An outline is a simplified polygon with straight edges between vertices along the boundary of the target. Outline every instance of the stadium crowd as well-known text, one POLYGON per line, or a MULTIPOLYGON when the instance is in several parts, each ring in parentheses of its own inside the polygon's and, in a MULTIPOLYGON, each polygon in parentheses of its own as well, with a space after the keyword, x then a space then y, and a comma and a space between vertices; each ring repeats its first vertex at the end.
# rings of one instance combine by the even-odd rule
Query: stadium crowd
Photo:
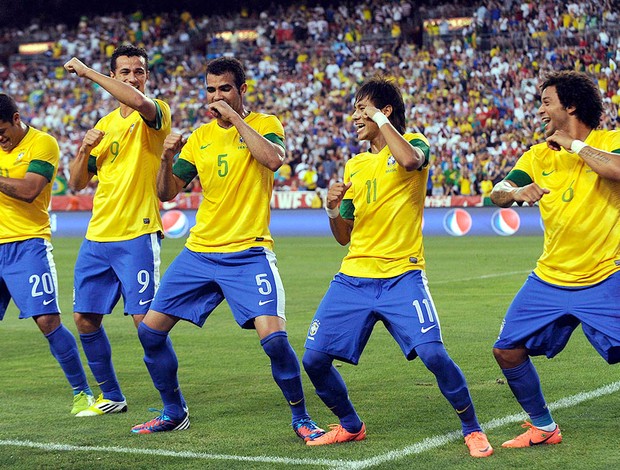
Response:
MULTIPOLYGON (((288 155, 286 163, 276 173, 277 189, 323 189, 341 176, 345 161, 360 150, 349 114, 354 91, 363 78, 378 72, 395 77, 404 94, 409 128, 426 134, 431 144, 431 173, 427 194, 487 195, 533 141, 542 140, 541 121, 536 117, 539 101, 537 86, 540 75, 552 70, 566 69, 585 70, 597 78, 607 109, 602 127, 613 128, 620 122, 620 33, 617 2, 611 0, 519 2, 513 0, 423 4, 402 0, 366 0, 358 2, 338 2, 338 7, 308 6, 298 2, 257 12, 245 9, 226 16, 193 16, 188 11, 146 16, 139 12, 80 19, 79 25, 43 25, 34 20, 29 27, 0 30, 0 51, 8 51, 0 59, 1 90, 20 100, 24 121, 57 137, 61 148, 60 175, 65 174, 85 132, 116 106, 116 101, 97 86, 86 87, 67 76, 62 64, 74 56, 107 75, 111 52, 124 41, 143 46, 149 51, 151 74, 147 94, 170 103, 174 131, 186 134, 213 118, 205 107, 204 71, 206 61, 221 54, 235 55, 246 63, 250 89, 248 104, 278 116, 286 127, 288 155), (29 56, 16 53, 19 43, 50 41, 51 47, 45 54, 29 56)), ((200 190, 198 182, 188 190, 200 190)))

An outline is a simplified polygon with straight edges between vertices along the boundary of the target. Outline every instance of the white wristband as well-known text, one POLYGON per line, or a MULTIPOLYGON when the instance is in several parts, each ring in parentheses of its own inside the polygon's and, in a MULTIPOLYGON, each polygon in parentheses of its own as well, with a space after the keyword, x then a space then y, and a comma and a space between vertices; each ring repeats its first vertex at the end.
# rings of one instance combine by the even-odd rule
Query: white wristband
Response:
POLYGON ((385 116, 382 112, 378 112, 373 115, 372 119, 379 127, 380 128, 385 124, 389 123, 389 120, 387 116, 385 116))
POLYGON ((576 139, 572 141, 571 147, 571 151, 574 153, 579 154, 579 153, 583 148, 587 146, 584 142, 576 139))
POLYGON ((338 207, 331 209, 326 206, 325 205, 325 209, 329 218, 332 219, 334 219, 338 217, 340 213, 339 208, 340 207, 338 207))

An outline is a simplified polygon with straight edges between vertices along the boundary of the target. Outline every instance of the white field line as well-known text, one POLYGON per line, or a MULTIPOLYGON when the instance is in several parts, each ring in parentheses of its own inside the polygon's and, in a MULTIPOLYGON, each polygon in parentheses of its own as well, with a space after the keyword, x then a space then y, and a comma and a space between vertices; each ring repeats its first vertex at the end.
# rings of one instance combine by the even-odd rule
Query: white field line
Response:
MULTIPOLYGON (((450 442, 462 439, 461 431, 454 431, 446 434, 428 438, 399 450, 391 451, 366 460, 352 461, 321 459, 299 459, 269 456, 245 456, 184 451, 171 451, 159 449, 155 449, 97 446, 79 446, 63 444, 45 443, 20 440, 0 440, 0 446, 7 446, 33 448, 49 451, 102 452, 137 455, 152 455, 166 457, 208 460, 223 460, 245 462, 253 462, 273 464, 325 466, 337 469, 363 469, 412 455, 421 453, 444 445, 450 442)), ((566 397, 548 405, 553 410, 572 407, 589 400, 614 393, 620 390, 620 380, 594 390, 566 397)), ((526 417, 525 413, 520 413, 492 420, 482 425, 483 429, 487 431, 515 422, 523 421, 526 417)))
MULTIPOLYGON (((353 461, 334 466, 333 468, 360 469, 366 468, 384 463, 411 455, 421 453, 441 446, 449 442, 462 439, 462 434, 459 430, 442 435, 431 437, 412 445, 399 450, 392 451, 372 458, 358 461, 353 461)), ((614 393, 620 390, 620 381, 618 381, 588 392, 583 392, 567 397, 561 399, 548 405, 550 409, 555 410, 573 407, 585 401, 614 393)), ((525 420, 527 416, 524 412, 507 416, 501 418, 495 419, 481 425, 485 432, 501 427, 508 424, 525 420)))
POLYGON ((507 276, 527 274, 532 272, 532 269, 524 271, 514 271, 492 274, 485 275, 466 278, 441 280, 437 281, 429 280, 429 287, 433 287, 434 285, 455 283, 456 282, 464 282, 475 281, 484 279, 488 279, 507 276))

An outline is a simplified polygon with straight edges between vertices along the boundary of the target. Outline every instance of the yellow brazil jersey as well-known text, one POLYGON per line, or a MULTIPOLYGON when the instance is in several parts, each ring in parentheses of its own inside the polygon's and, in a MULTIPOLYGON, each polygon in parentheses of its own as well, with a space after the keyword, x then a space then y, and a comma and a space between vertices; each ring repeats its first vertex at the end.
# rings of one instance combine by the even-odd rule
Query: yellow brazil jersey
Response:
POLYGON ((165 138, 171 131, 171 118, 169 106, 163 101, 153 100, 157 107, 158 115, 155 123, 147 123, 136 110, 124 119, 118 108, 100 120, 95 127, 105 132, 103 139, 97 147, 92 150, 89 165, 89 171, 97 174, 99 180, 93 203, 93 213, 85 238, 94 241, 119 241, 133 239, 142 235, 162 230, 156 186, 156 179, 165 138))
POLYGON ((27 132, 19 144, 9 153, 0 150, 0 176, 12 178, 24 178, 27 172, 37 173, 47 178, 49 182, 33 202, 29 203, 14 198, 0 192, 0 243, 6 243, 35 238, 51 239, 51 230, 48 209, 50 203, 52 184, 57 170, 59 159, 59 147, 56 139, 44 132, 29 127, 27 132))
MULTIPOLYGON (((541 216, 545 229, 543 253, 537 263, 535 272, 541 279, 554 284, 568 286, 584 286, 601 282, 613 273, 620 270, 620 183, 600 177, 580 157, 565 150, 557 151, 550 150, 545 142, 531 147, 519 160, 507 178, 522 187, 532 182, 550 190, 539 202, 541 216)), ((620 154, 620 131, 595 130, 590 133, 585 143, 595 148, 620 154)))
POLYGON ((345 274, 357 277, 380 278, 394 277, 411 270, 423 270, 425 266, 424 251, 422 237, 422 221, 428 174, 429 142, 423 135, 407 133, 403 137, 413 145, 423 150, 426 157, 425 163, 421 169, 408 172, 396 162, 387 145, 377 154, 367 152, 358 154, 346 163, 344 174, 344 183, 351 182, 352 186, 348 190, 341 205, 341 214, 346 218, 355 218, 348 253, 343 260, 340 271, 345 274))
MULTIPOLYGON (((197 175, 200 179, 203 199, 196 214, 196 225, 192 228, 186 244, 187 248, 196 252, 238 252, 258 245, 273 250, 273 240, 269 230, 270 210, 274 173, 254 159, 236 128, 223 129, 214 120, 196 129, 189 138, 174 166, 174 174, 188 183, 197 175)), ((247 124, 267 139, 284 147, 284 132, 282 124, 275 116, 251 112, 244 120, 247 124)))

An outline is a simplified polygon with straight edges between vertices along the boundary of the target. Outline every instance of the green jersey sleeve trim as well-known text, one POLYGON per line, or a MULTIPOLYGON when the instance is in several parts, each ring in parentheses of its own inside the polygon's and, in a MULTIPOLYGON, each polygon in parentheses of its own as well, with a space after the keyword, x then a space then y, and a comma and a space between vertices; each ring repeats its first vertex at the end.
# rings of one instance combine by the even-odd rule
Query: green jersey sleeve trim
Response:
POLYGON ((161 108, 159 104, 156 100, 151 100, 154 102, 156 109, 156 117, 154 122, 147 121, 143 116, 141 116, 144 121, 147 125, 147 126, 156 130, 160 130, 162 126, 162 112, 161 108))
POLYGON ((92 155, 90 155, 88 161, 88 172, 93 174, 97 174, 96 157, 92 155))
POLYGON ((610 153, 619 154, 620 154, 620 149, 615 149, 617 150, 614 150, 610 153))
POLYGON ((355 209, 353 202, 351 199, 344 199, 341 201, 340 210, 340 214, 343 219, 354 219, 354 215, 355 209))
POLYGON ((54 166, 48 162, 39 160, 34 160, 30 162, 28 167, 27 172, 35 173, 45 177, 48 181, 52 180, 54 172, 54 166))
POLYGON ((412 140, 408 142, 413 146, 422 150, 425 157, 424 163, 420 167, 418 170, 421 170, 427 166, 429 162, 430 154, 430 148, 428 144, 422 140, 420 139, 412 139, 412 140))
POLYGON ((281 137, 274 133, 270 133, 263 136, 271 142, 281 146, 283 148, 285 148, 283 139, 281 137))
POLYGON ((173 174, 181 179, 185 182, 185 185, 189 184, 198 174, 196 167, 192 164, 186 160, 180 158, 173 164, 173 174))
POLYGON ((513 182, 519 187, 527 186, 533 182, 530 176, 526 172, 516 169, 512 169, 505 178, 505 179, 513 182))

